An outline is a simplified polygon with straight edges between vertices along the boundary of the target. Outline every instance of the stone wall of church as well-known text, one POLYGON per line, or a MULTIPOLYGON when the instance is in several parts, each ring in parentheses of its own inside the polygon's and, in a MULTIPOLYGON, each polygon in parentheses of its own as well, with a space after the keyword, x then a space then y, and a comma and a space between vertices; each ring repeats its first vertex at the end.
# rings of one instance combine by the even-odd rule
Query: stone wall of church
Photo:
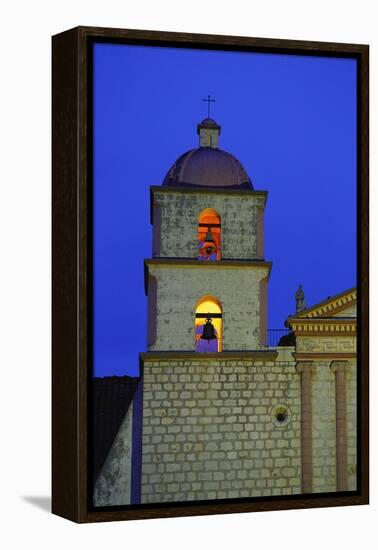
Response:
POLYGON ((171 266, 151 265, 148 272, 157 279, 156 312, 156 329, 154 333, 155 341, 149 340, 149 351, 168 350, 185 350, 190 351, 195 349, 195 310, 198 300, 202 297, 210 294, 219 300, 222 305, 223 325, 223 350, 250 350, 260 348, 260 329, 261 307, 266 307, 266 303, 260 303, 260 282, 267 276, 269 271, 268 267, 227 267, 217 264, 216 269, 211 265, 190 266, 190 269, 180 266, 171 266))
POLYGON ((337 465, 336 398, 336 375, 332 368, 335 354, 340 354, 337 362, 345 365, 346 379, 345 395, 346 413, 347 478, 348 490, 354 490, 356 486, 357 457, 356 434, 357 409, 356 388, 356 360, 350 357, 343 360, 342 354, 352 354, 356 352, 356 340, 355 335, 341 337, 329 336, 314 337, 308 336, 296 337, 296 352, 307 354, 306 362, 310 361, 311 354, 322 354, 323 358, 314 358, 311 362, 312 423, 312 453, 313 475, 313 492, 332 492, 337 490, 337 465))
POLYGON ((336 491, 336 414, 335 391, 335 375, 331 370, 329 361, 317 361, 313 363, 312 372, 312 415, 313 457, 313 492, 329 492, 336 491))
POLYGON ((154 191, 154 219, 158 223, 154 227, 154 255, 162 257, 197 258, 198 254, 198 219, 201 212, 207 208, 214 208, 221 217, 221 247, 223 259, 254 259, 263 257, 263 247, 260 245, 257 252, 258 230, 263 231, 263 223, 257 223, 257 219, 264 207, 265 199, 265 194, 260 192, 244 194, 242 197, 229 191, 225 194, 219 195, 214 193, 194 192, 189 193, 154 191))
POLYGON ((357 409, 357 389, 356 366, 356 360, 350 361, 346 369, 346 400, 347 422, 347 459, 348 481, 348 490, 355 490, 357 487, 357 478, 356 474, 357 470, 357 417, 356 413, 357 409))
POLYGON ((130 504, 131 500, 131 484, 132 462, 132 428, 133 406, 130 406, 121 425, 97 480, 95 485, 93 494, 94 506, 106 506, 130 504))
POLYGON ((142 484, 142 503, 297 494, 301 492, 300 393, 300 377, 295 369, 295 362, 276 362, 271 354, 267 360, 235 359, 221 357, 210 360, 194 358, 184 360, 168 359, 144 362, 144 390, 142 484), (277 418, 277 412, 286 412, 286 417, 280 422, 277 418))

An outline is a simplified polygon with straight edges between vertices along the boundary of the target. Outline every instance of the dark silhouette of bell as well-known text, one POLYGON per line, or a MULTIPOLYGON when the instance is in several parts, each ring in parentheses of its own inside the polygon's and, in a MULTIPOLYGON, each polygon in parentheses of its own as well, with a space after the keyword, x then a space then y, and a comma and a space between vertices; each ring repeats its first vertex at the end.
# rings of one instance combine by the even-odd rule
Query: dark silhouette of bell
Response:
POLYGON ((204 326, 202 336, 201 334, 201 339, 208 340, 213 340, 217 338, 215 333, 215 329, 212 323, 212 321, 210 317, 208 317, 204 326))
POLYGON ((211 229, 209 225, 205 238, 205 240, 206 242, 215 243, 213 235, 211 231, 211 229))
POLYGON ((216 252, 216 246, 214 238, 210 227, 208 227, 208 231, 207 231, 205 239, 203 242, 203 249, 209 257, 210 256, 215 252, 216 252))

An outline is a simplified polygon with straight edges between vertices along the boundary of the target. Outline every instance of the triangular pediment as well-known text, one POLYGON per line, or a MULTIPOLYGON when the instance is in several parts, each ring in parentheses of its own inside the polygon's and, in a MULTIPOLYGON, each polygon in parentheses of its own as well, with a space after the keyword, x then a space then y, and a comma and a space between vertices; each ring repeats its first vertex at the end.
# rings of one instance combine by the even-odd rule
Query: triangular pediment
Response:
POLYGON ((335 317, 344 318, 342 317, 352 318, 357 316, 356 306, 357 304, 357 291, 355 287, 335 296, 329 297, 323 301, 301 311, 294 316, 296 318, 330 318, 335 317))

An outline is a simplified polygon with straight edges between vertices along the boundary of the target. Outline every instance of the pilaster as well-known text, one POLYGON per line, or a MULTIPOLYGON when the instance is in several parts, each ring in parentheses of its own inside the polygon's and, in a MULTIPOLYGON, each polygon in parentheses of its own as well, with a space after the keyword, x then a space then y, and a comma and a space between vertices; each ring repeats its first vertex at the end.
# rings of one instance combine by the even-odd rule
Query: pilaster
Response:
POLYGON ((347 421, 346 398, 346 368, 349 362, 345 361, 332 361, 330 368, 335 374, 335 391, 336 413, 336 465, 337 479, 336 481, 337 491, 344 491, 348 490, 347 454, 347 421))
POLYGON ((296 371, 300 374, 301 382, 301 419, 302 467, 302 493, 312 493, 313 477, 313 450, 312 441, 313 437, 312 428, 312 383, 311 379, 313 370, 314 369, 312 361, 301 361, 296 363, 296 371))

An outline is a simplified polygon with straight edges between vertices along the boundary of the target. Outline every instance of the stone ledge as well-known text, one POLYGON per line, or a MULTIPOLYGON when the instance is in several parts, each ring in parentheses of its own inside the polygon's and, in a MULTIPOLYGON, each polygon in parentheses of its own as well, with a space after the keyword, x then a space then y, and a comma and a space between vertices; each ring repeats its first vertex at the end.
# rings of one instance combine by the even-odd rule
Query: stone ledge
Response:
POLYGON ((223 268, 226 269, 243 267, 253 269, 266 267, 269 271, 269 275, 272 268, 272 262, 255 258, 247 260, 233 259, 226 260, 226 259, 219 260, 215 262, 204 262, 197 259, 199 258, 174 258, 158 257, 156 258, 149 258, 144 260, 144 266, 145 272, 150 266, 169 267, 179 267, 183 268, 187 267, 203 269, 205 268, 218 270, 223 268))
POLYGON ((187 258, 176 258, 154 257, 156 258, 144 259, 144 285, 145 295, 148 297, 150 268, 154 267, 159 269, 172 268, 199 270, 205 270, 209 269, 218 272, 225 270, 236 269, 240 271, 241 267, 244 270, 259 270, 264 269, 266 272, 263 278, 268 277, 269 280, 272 267, 272 262, 261 259, 248 259, 244 260, 236 259, 222 259, 218 261, 201 261, 196 258, 189 259, 187 258))
POLYGON ((257 258, 251 259, 223 259, 216 261, 201 261, 197 258, 165 257, 156 257, 144 260, 144 264, 147 268, 151 265, 158 265, 164 267, 176 266, 187 267, 212 268, 212 269, 241 267, 250 268, 259 268, 264 267, 271 270, 272 262, 257 258))
POLYGON ((228 360, 233 361, 255 361, 270 362, 275 361, 279 353, 275 350, 252 350, 250 351, 236 351, 212 353, 200 353, 192 351, 165 351, 143 352, 139 354, 140 363, 149 362, 174 361, 178 360, 185 361, 189 361, 191 360, 196 362, 213 361, 223 362, 228 360))
POLYGON ((297 361, 320 361, 331 362, 337 360, 342 360, 353 359, 357 357, 357 353, 341 352, 301 352, 297 353, 293 353, 294 357, 297 361))

